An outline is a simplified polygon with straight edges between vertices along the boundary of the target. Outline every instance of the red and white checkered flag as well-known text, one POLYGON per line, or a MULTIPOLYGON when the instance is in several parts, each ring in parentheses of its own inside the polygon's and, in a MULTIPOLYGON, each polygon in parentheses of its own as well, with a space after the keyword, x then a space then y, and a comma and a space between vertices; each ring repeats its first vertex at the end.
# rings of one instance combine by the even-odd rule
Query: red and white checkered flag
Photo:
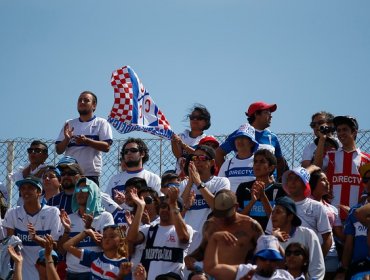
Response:
POLYGON ((129 66, 125 66, 112 73, 111 84, 114 90, 114 103, 110 114, 108 120, 116 130, 122 133, 127 133, 133 131, 140 131, 147 132, 170 140, 173 133, 170 127, 170 125, 163 113, 159 109, 149 94, 144 87, 134 70, 129 66))

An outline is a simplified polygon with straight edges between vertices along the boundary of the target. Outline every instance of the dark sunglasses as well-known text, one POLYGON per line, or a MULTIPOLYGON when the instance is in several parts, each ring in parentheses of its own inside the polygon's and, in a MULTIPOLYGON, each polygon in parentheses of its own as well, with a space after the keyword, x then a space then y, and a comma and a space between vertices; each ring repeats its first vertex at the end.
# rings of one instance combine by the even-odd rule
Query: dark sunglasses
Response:
POLYGON ((144 197, 145 204, 148 205, 152 204, 154 200, 153 199, 151 196, 146 196, 148 197, 144 197))
POLYGON ((286 252, 285 250, 285 255, 288 256, 292 256, 292 255, 296 256, 303 255, 303 252, 299 250, 287 250, 286 252))
POLYGON ((76 171, 71 171, 73 170, 69 171, 65 171, 61 173, 61 176, 74 176, 78 174, 76 171))
POLYGON ((139 149, 138 148, 126 148, 128 149, 124 149, 124 155, 127 155, 130 151, 131 153, 135 153, 139 152, 139 149))
POLYGON ((201 116, 189 116, 189 119, 192 120, 205 120, 205 118, 201 116))
POLYGON ((328 122, 325 120, 320 120, 322 121, 315 122, 311 122, 310 125, 311 128, 315 128, 317 124, 318 125, 322 125, 328 122))
POLYGON ((27 150, 28 154, 36 154, 47 153, 47 150, 46 149, 36 148, 28 148, 27 150))
POLYGON ((363 177, 362 179, 363 183, 368 183, 370 181, 370 177, 363 177))
POLYGON ((191 157, 191 161, 207 161, 212 159, 207 156, 203 155, 194 155, 191 157))
POLYGON ((181 185, 178 183, 169 183, 165 185, 164 184, 163 188, 173 187, 177 187, 177 188, 181 185))

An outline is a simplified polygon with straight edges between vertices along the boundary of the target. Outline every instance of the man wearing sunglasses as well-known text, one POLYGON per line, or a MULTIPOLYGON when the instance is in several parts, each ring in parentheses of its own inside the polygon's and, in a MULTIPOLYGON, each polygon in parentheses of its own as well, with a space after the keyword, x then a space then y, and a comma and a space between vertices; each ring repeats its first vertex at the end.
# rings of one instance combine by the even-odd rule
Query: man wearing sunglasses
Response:
POLYGON ((79 113, 79 118, 71 119, 66 121, 55 143, 56 151, 59 154, 65 153, 66 156, 74 157, 79 163, 83 169, 86 176, 93 180, 99 185, 99 177, 101 173, 103 163, 102 160, 102 152, 108 152, 112 143, 112 130, 110 125, 107 120, 96 116, 94 113, 97 105, 97 96, 93 93, 89 91, 84 91, 79 96, 77 104, 77 109, 79 113))
POLYGON ((189 177, 180 183, 180 191, 182 199, 186 202, 190 200, 189 197, 194 191, 195 197, 193 204, 186 212, 184 218, 186 223, 193 227, 192 228, 198 232, 202 232, 203 225, 212 211, 214 204, 214 197, 217 192, 223 189, 230 189, 230 182, 228 178, 214 176, 215 168, 215 153, 214 149, 208 146, 203 145, 196 147, 194 154, 188 156, 187 160, 187 164, 185 164, 185 171, 189 177))
MULTIPOLYGON (((84 177, 84 173, 82 169, 75 159, 71 157, 66 156, 61 159, 57 164, 57 168, 61 171, 61 181, 62 191, 53 197, 48 200, 47 204, 51 206, 55 206, 63 210, 68 214, 72 214, 72 196, 74 192, 77 181, 83 177, 84 177)), ((121 209, 118 204, 113 201, 108 194, 101 191, 100 192, 102 206, 114 216, 117 211, 121 209)))
POLYGON ((123 145, 121 152, 121 165, 122 171, 111 178, 105 190, 105 192, 111 196, 118 204, 122 204, 124 202, 117 197, 116 196, 116 192, 124 192, 126 188, 125 184, 128 179, 135 177, 143 178, 147 182, 147 186, 157 191, 158 195, 161 195, 160 189, 161 185, 161 181, 159 176, 149 171, 144 168, 144 164, 149 160, 149 150, 147 146, 143 140, 139 138, 129 138, 123 145))
POLYGON ((12 178, 14 182, 21 180, 29 176, 33 176, 41 178, 45 167, 46 167, 45 162, 48 157, 48 146, 43 142, 39 140, 34 140, 36 141, 31 142, 30 146, 27 150, 28 155, 29 163, 26 167, 22 168, 13 174, 12 178))

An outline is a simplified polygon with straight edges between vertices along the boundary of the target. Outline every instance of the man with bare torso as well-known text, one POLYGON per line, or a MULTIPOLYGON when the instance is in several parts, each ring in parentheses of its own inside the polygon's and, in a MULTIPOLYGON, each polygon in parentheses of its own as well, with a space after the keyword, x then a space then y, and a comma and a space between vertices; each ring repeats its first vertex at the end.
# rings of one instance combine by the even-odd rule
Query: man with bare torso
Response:
POLYGON ((185 264, 189 270, 195 270, 194 263, 197 261, 202 261, 204 257, 204 253, 209 240, 213 233, 220 231, 226 231, 234 235, 237 239, 237 246, 232 248, 225 242, 220 242, 219 247, 219 261, 226 264, 237 264, 244 263, 252 258, 259 236, 263 235, 263 230, 259 223, 250 217, 237 213, 238 203, 235 194, 229 190, 221 190, 215 195, 214 202, 213 217, 206 221, 203 228, 203 239, 199 247, 192 253, 185 258, 185 264))

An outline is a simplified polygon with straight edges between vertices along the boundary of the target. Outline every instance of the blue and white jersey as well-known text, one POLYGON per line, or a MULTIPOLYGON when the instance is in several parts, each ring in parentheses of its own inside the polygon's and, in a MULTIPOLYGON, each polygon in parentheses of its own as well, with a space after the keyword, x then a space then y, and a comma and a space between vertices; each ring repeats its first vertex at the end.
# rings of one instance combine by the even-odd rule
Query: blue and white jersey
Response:
POLYGON ((149 171, 144 169, 141 169, 137 171, 124 171, 117 174, 112 177, 109 182, 105 190, 105 194, 106 193, 109 195, 114 199, 115 194, 115 190, 121 191, 121 192, 125 190, 126 187, 125 184, 127 180, 133 178, 133 177, 137 177, 145 179, 147 185, 158 193, 158 195, 161 195, 160 189, 161 187, 161 180, 159 176, 149 171))
POLYGON ((238 187, 241 183, 248 182, 255 180, 253 169, 253 165, 254 155, 246 159, 239 159, 237 156, 225 161, 222 165, 217 176, 222 177, 227 177, 230 182, 230 189, 235 193, 238 187))
MULTIPOLYGON (((85 176, 100 176, 101 171, 102 167, 102 152, 90 146, 84 144, 78 145, 72 138, 69 143, 65 152, 65 156, 70 156, 76 159, 79 164, 82 168, 85 176)), ((81 121, 80 118, 72 119, 67 121, 70 127, 73 128, 73 135, 84 135, 88 138, 98 141, 105 141, 111 144, 113 136, 112 135, 112 130, 110 125, 105 119, 98 117, 94 116, 92 119, 86 122, 81 121)), ((62 142, 64 139, 64 125, 57 139, 55 144, 62 142)))
MULTIPOLYGON (((195 193, 195 202, 191 207, 186 213, 184 219, 186 223, 191 226, 194 230, 202 232, 202 228, 205 221, 207 220, 208 216, 212 211, 200 192, 193 183, 192 189, 195 193)), ((230 189, 230 182, 228 178, 222 177, 213 176, 210 180, 204 183, 207 189, 214 195, 222 189, 230 189)), ((188 178, 180 183, 180 196, 183 192, 184 191, 188 181, 188 178)))
POLYGON ((158 228, 155 234, 149 230, 154 228, 152 227, 144 227, 140 228, 140 233, 141 231, 145 238, 144 242, 145 246, 143 253, 141 262, 145 267, 144 259, 148 260, 150 264, 147 274, 148 275, 147 279, 155 279, 157 275, 173 272, 181 276, 181 279, 184 279, 184 267, 185 269, 184 259, 188 253, 188 249, 192 241, 193 233, 192 226, 186 225, 187 231, 189 235, 189 239, 188 243, 182 243, 179 239, 174 225, 164 226, 158 225, 158 228), (152 239, 153 243, 149 246, 148 239, 152 239))
MULTIPOLYGON (((255 129, 255 139, 259 144, 259 148, 257 149, 267 149, 269 150, 278 158, 282 157, 282 153, 280 145, 277 136, 268 129, 263 130, 259 130, 255 129)), ((234 136, 237 132, 239 130, 235 130, 234 132, 230 134, 220 146, 224 152, 229 153, 232 151, 236 151, 236 149, 234 141, 234 136)))
POLYGON ((351 261, 354 262, 361 261, 365 260, 368 255, 368 251, 367 240, 368 229, 366 226, 359 222, 355 215, 355 210, 365 204, 358 204, 351 208, 348 216, 345 222, 344 227, 344 234, 353 236, 353 251, 351 261))
POLYGON ((60 213, 58 208, 54 207, 43 205, 40 211, 33 215, 28 215, 23 206, 18 206, 8 210, 3 221, 3 227, 13 229, 14 231, 14 235, 18 236, 22 241, 23 248, 22 255, 24 259, 22 273, 23 279, 39 279, 39 275, 35 267, 35 263, 39 256, 38 251, 43 248, 30 239, 27 226, 30 222, 34 226, 37 235, 43 237, 47 234, 50 234, 54 240, 58 240, 61 234, 62 225, 59 217, 60 213))
MULTIPOLYGON (((111 214, 105 211, 99 215, 94 218, 91 227, 95 229, 95 231, 102 233, 105 226, 114 224, 113 218, 111 214)), ((74 256, 70 253, 67 253, 66 258, 67 270, 71 272, 76 273, 90 272, 90 268, 80 264, 80 260, 74 256)), ((71 229, 69 237, 73 237, 85 230, 85 224, 81 217, 78 213, 73 213, 68 215, 71 221, 71 229)), ((81 242, 77 244, 78 248, 91 250, 89 251, 101 252, 101 248, 97 246, 90 236, 86 236, 81 242)))
MULTIPOLYGON (((118 278, 119 270, 121 263, 128 262, 126 258, 115 259, 111 259, 105 256, 103 252, 97 252, 91 251, 87 249, 83 249, 80 264, 89 267, 91 270, 91 280, 114 280, 118 278)), ((130 272, 130 274, 124 277, 123 280, 131 280, 132 276, 130 272)))

